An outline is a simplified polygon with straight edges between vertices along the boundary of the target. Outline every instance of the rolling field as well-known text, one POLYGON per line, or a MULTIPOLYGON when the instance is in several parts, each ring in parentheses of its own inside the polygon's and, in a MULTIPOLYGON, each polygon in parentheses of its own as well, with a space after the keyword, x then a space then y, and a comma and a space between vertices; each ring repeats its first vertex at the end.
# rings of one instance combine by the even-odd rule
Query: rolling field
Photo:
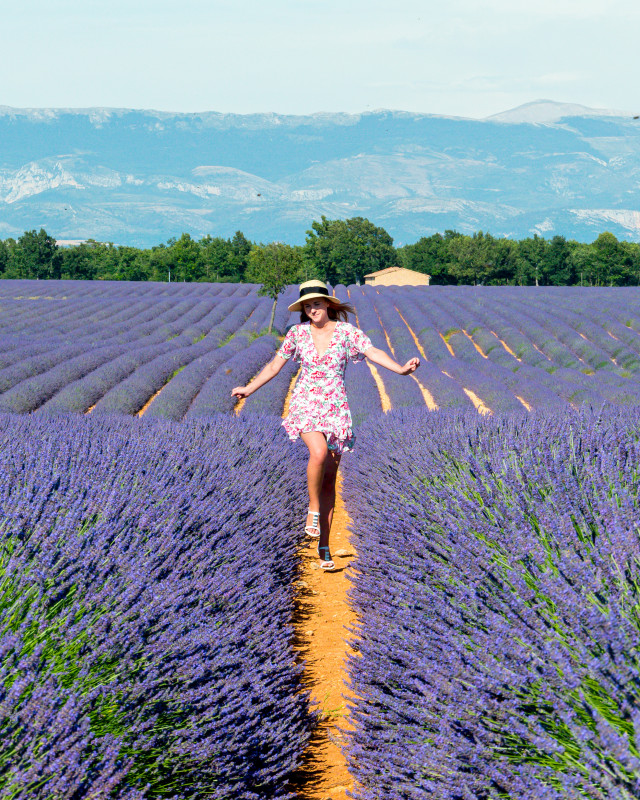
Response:
MULTIPOLYGON (((287 326, 298 320, 285 309, 295 297, 294 286, 280 296, 272 336, 265 336, 272 302, 257 295, 257 286, 242 284, 153 284, 46 282, 46 295, 38 293, 45 284, 31 281, 4 281, 0 298, 0 411, 18 413, 66 411, 136 415, 180 420, 235 409, 227 389, 246 382, 272 357, 287 326)), ((557 410, 602 404, 635 405, 640 397, 640 289, 414 287, 337 287, 334 294, 355 304, 358 324, 377 346, 392 352, 400 363, 417 354, 424 359, 419 372, 409 381, 384 370, 349 368, 347 381, 356 424, 367 416, 389 408, 426 407, 431 410, 475 408, 482 413, 508 413, 526 410, 557 410)), ((288 365, 283 374, 245 402, 243 413, 282 413, 293 367, 288 365)))
POLYGON ((232 387, 246 383, 272 358, 289 325, 299 320, 285 309, 298 295, 294 286, 279 297, 272 334, 266 334, 272 303, 252 285, 4 281, 0 283, 0 800, 54 800, 172 798, 340 800, 349 790, 357 800, 630 799, 640 795, 640 290, 459 287, 334 287, 336 296, 355 304, 358 326, 401 363, 418 354, 422 364, 410 378, 362 364, 348 366, 345 380, 359 443, 342 461, 339 506, 351 534, 336 574, 321 573, 303 556, 306 448, 290 445, 280 425, 297 372, 293 358, 272 382, 240 404, 229 395, 232 387), (343 766, 308 757, 322 727, 342 745, 343 766), (326 630, 346 619, 352 637, 326 630), (338 708, 343 688, 350 711, 338 708))

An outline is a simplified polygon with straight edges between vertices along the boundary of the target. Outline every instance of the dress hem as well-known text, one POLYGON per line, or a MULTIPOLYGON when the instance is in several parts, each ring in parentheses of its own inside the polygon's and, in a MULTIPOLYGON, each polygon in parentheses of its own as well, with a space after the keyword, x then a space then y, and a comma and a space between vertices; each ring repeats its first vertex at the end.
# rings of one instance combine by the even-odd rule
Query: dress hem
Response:
POLYGON ((352 432, 344 438, 338 437, 333 430, 323 429, 319 426, 306 431, 291 431, 287 426, 287 421, 286 419, 280 424, 284 427, 290 441, 295 441, 300 438, 300 434, 317 431, 326 436, 329 450, 340 453, 349 452, 353 450, 355 442, 355 436, 352 432))

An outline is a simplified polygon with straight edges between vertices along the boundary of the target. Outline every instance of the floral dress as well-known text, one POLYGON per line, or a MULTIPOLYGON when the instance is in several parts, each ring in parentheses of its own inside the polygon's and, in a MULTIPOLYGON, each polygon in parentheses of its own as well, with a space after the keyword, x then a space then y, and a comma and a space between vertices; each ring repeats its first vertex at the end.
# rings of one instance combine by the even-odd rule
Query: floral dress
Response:
POLYGON ((292 356, 303 366, 292 395, 288 414, 282 423, 290 439, 295 441, 302 432, 319 431, 326 435, 329 450, 342 454, 353 449, 355 438, 352 429, 352 419, 347 400, 344 379, 345 368, 349 358, 355 363, 364 360, 364 351, 373 345, 371 340, 359 329, 347 322, 337 321, 329 346, 323 355, 319 355, 311 335, 309 322, 295 325, 289 330, 277 354, 286 360, 292 356))

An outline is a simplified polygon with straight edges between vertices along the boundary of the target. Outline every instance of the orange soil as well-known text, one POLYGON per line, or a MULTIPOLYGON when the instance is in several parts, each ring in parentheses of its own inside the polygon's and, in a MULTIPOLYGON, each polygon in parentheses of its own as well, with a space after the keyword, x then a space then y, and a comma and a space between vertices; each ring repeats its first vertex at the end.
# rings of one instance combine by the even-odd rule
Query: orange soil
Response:
MULTIPOLYGON (((381 377, 376 367, 372 362, 367 359, 367 364, 375 381, 381 400, 382 409, 385 413, 391 409, 391 402, 384 388, 384 385, 381 377)), ((393 351, 391 347, 389 338, 386 333, 386 331, 380 322, 381 327, 390 348, 393 351)), ((359 322, 357 312, 356 313, 356 322, 359 327, 359 322)))
MULTIPOLYGON (((438 410, 438 407, 432 395, 429 391, 420 381, 418 376, 414 374, 410 375, 418 385, 425 401, 425 403, 429 410, 438 410)), ((399 315, 405 324, 416 345, 417 348, 424 359, 428 361, 427 357, 414 332, 398 309, 394 306, 398 312, 399 315)))
POLYGON ((531 411, 532 407, 531 405, 526 402, 523 398, 517 395, 515 395, 517 400, 525 407, 527 411, 531 411))
POLYGON ((367 363, 370 370, 376 383, 380 396, 383 411, 386 412, 391 409, 391 402, 384 388, 384 385, 381 377, 376 367, 369 361, 367 363))
POLYGON ((153 394, 136 415, 140 418, 146 412, 150 405, 165 387, 167 384, 165 383, 158 391, 153 394))
POLYGON ((452 347, 449 344, 447 340, 444 335, 440 332, 438 332, 440 336, 445 344, 451 355, 455 357, 455 354, 452 347))
POLYGON ((400 312, 398 308, 394 306, 399 315, 407 327, 408 330, 413 339, 416 346, 422 356, 427 360, 427 357, 424 350, 420 344, 415 333, 410 326, 407 321, 404 317, 400 312))
MULTIPOLYGON (((347 800, 347 791, 354 791, 354 781, 349 772, 343 751, 345 733, 349 728, 347 701, 354 699, 347 687, 346 657, 349 650, 349 629, 356 623, 356 617, 347 600, 349 585, 348 572, 355 553, 350 543, 347 527, 351 524, 341 497, 342 480, 339 474, 337 484, 337 497, 332 526, 330 545, 336 568, 334 572, 325 572, 319 568, 315 541, 309 540, 302 553, 302 573, 299 585, 296 626, 298 651, 305 662, 305 677, 314 705, 322 714, 321 721, 304 755, 303 765, 292 781, 292 788, 301 800, 347 800)), ((304 525, 304 513, 299 522, 304 525)))
POLYGON ((285 400, 283 412, 283 418, 287 416, 289 412, 289 408, 291 400, 292 393, 297 379, 300 372, 301 366, 293 377, 292 377, 286 399, 285 400))
MULTIPOLYGON (((347 595, 349 581, 347 576, 351 561, 355 554, 349 540, 348 528, 350 521, 342 499, 342 479, 339 472, 336 487, 337 493, 330 540, 331 552, 337 568, 332 572, 324 572, 319 566, 316 540, 309 539, 302 552, 302 566, 296 612, 296 647, 305 664, 305 685, 310 690, 313 704, 321 713, 321 720, 303 758, 302 766, 293 777, 290 789, 295 792, 300 800, 347 800, 347 791, 354 791, 354 784, 341 748, 344 742, 344 733, 348 728, 347 701, 352 698, 347 688, 346 656, 349 651, 348 631, 355 623, 356 617, 348 602, 347 595)), ((296 376, 292 380, 285 404, 284 415, 288 413, 291 395, 296 376)), ((304 509, 300 509, 300 526, 304 525, 304 509)))
POLYGON ((483 415, 492 413, 491 409, 471 390, 465 387, 461 387, 465 393, 469 398, 478 412, 483 415))
POLYGON ((462 333, 471 341, 475 348, 480 354, 483 358, 487 359, 488 357, 482 350, 478 344, 475 341, 470 334, 468 334, 466 330, 462 329, 462 333))
POLYGON ((509 346, 508 346, 504 340, 500 339, 497 334, 493 331, 491 331, 491 332, 500 342, 507 352, 509 352, 516 360, 521 361, 521 360, 509 346))

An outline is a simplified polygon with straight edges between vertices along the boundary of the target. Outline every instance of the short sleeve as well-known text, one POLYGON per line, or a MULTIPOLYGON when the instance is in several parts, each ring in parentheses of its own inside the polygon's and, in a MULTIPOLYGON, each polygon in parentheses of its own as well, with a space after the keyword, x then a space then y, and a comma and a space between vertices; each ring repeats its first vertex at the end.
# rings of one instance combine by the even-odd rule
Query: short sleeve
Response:
POLYGON ((290 328, 276 354, 287 360, 296 353, 297 345, 297 326, 295 325, 290 328))
POLYGON ((361 362, 364 358, 364 352, 369 348, 373 346, 369 337, 359 329, 350 324, 347 333, 347 343, 348 355, 354 363, 361 362))

